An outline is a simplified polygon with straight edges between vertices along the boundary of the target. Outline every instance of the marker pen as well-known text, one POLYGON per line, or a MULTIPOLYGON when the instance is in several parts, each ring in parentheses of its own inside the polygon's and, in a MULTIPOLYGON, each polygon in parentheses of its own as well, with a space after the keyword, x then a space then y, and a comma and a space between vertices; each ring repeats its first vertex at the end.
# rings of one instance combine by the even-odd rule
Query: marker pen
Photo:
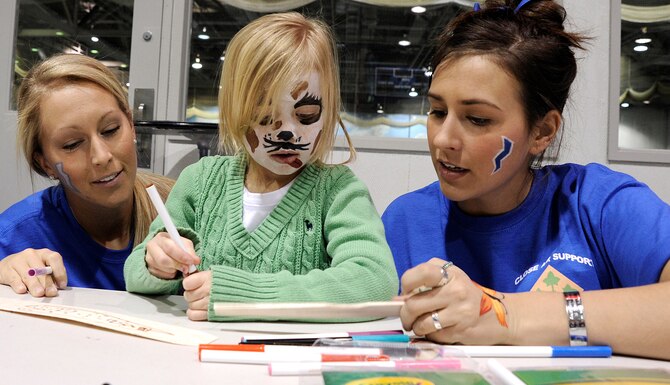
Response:
POLYGON ((390 331, 374 332, 349 332, 290 334, 282 335, 250 335, 242 337, 241 344, 255 344, 278 345, 311 345, 319 339, 349 340, 354 341, 364 341, 387 342, 406 343, 410 341, 410 337, 401 331, 391 330, 390 331))
POLYGON ((422 360, 418 361, 412 360, 385 361, 371 362, 330 362, 326 363, 320 362, 271 362, 268 366, 269 374, 275 376, 290 376, 313 375, 320 375, 323 370, 331 369, 340 370, 360 370, 364 368, 364 370, 374 369, 387 370, 434 370, 457 369, 461 369, 461 362, 457 359, 444 359, 442 360, 422 360))
POLYGON ((30 277, 44 275, 52 274, 53 272, 52 268, 49 266, 45 266, 47 267, 41 267, 31 268, 28 270, 28 274, 30 277))
POLYGON ((224 344, 201 344, 199 347, 199 353, 206 350, 217 351, 259 352, 261 353, 284 354, 290 355, 295 353, 300 354, 306 352, 315 353, 349 354, 360 355, 379 355, 383 353, 382 348, 368 347, 346 347, 314 346, 301 346, 279 345, 247 344, 230 345, 224 344))
MULTIPOLYGON (((155 186, 152 183, 146 190, 160 217, 165 226, 166 230, 172 239, 182 250, 187 251, 187 250, 160 196, 155 186)), ((196 265, 190 265, 188 272, 193 273, 197 271, 196 265)))
POLYGON ((487 361, 487 366, 491 374, 497 379, 504 385, 527 385, 522 380, 498 361, 492 358, 487 361))
POLYGON ((386 355, 381 355, 349 354, 341 352, 332 352, 326 353, 305 351, 288 354, 284 352, 255 352, 237 351, 215 350, 200 350, 200 362, 207 362, 231 363, 246 364, 268 364, 271 362, 325 362, 388 361, 390 358, 386 355))
POLYGON ((450 352, 461 352, 470 357, 542 357, 546 358, 569 357, 575 357, 604 358, 612 356, 612 350, 610 346, 506 346, 474 346, 460 345, 458 346, 445 346, 441 347, 441 351, 442 355, 449 355, 450 352))

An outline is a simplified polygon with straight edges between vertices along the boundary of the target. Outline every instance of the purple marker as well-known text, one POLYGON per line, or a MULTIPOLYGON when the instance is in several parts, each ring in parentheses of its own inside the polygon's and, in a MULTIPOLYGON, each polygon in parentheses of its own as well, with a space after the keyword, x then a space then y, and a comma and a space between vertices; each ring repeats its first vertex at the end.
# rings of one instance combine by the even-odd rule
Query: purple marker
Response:
POLYGON ((28 275, 32 277, 35 276, 52 274, 53 272, 51 266, 47 266, 45 267, 30 268, 28 271, 28 275))

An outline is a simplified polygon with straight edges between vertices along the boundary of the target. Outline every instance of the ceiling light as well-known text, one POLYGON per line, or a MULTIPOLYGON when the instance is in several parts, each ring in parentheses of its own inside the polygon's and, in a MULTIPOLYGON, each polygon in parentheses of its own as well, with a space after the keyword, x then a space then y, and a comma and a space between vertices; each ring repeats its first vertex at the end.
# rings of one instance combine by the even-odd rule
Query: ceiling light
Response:
POLYGON ((93 54, 97 54, 100 52, 98 51, 99 50, 94 49, 90 50, 90 53, 93 54))
POLYGON ((653 40, 650 38, 639 38, 635 40, 635 43, 640 44, 647 44, 651 42, 653 40))
POLYGON ((629 103, 625 102, 624 102, 619 105, 623 108, 627 108, 631 105, 629 103))
POLYGON ((651 101, 649 100, 644 100, 643 103, 647 105, 651 103, 651 101))
POLYGON ((644 45, 638 45, 634 47, 633 50, 637 52, 644 52, 648 50, 648 46, 644 45))
POLYGON ((401 46, 407 46, 411 45, 410 41, 403 39, 398 42, 398 44, 401 46))
POLYGON ((415 6, 411 8, 411 11, 414 13, 420 14, 426 12, 426 8, 421 6, 415 6))
POLYGON ((198 38, 202 40, 207 40, 211 37, 206 33, 206 27, 204 27, 203 26, 202 31, 199 35, 198 33, 198 38))
POLYGON ((200 58, 198 57, 197 56, 194 63, 192 63, 192 68, 197 69, 201 69, 203 66, 201 62, 200 64, 200 58))
POLYGON ((95 36, 92 36, 91 39, 91 41, 96 42, 100 41, 99 40, 99 38, 95 36))
POLYGON ((415 89, 416 88, 412 87, 409 93, 410 98, 411 97, 415 97, 419 95, 418 94, 415 89))
POLYGON ((377 113, 381 114, 384 113, 383 106, 380 104, 378 104, 377 109, 377 113))

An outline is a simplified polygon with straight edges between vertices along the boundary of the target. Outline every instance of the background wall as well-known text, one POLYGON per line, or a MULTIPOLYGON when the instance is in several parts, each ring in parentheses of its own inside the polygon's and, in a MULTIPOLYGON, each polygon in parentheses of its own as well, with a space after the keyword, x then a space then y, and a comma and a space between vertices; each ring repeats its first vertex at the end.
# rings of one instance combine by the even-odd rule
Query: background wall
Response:
MULTIPOLYGON (((566 118, 563 144, 559 162, 587 163, 592 162, 602 163, 616 170, 628 173, 650 186, 665 202, 670 202, 670 166, 664 165, 621 163, 610 163, 607 159, 609 81, 609 14, 612 6, 620 6, 617 0, 562 0, 569 16, 570 29, 581 31, 593 37, 588 46, 588 51, 580 54, 578 77, 573 87, 571 99, 566 109, 566 118)), ((358 159, 350 165, 356 174, 368 185, 378 210, 382 212, 395 197, 428 184, 436 179, 426 145, 424 151, 400 152, 384 152, 359 149, 358 159)), ((36 184, 31 184, 25 161, 17 154, 15 146, 16 114, 9 110, 9 86, 13 69, 12 55, 7 54, 0 63, 0 101, 0 209, 3 210, 32 191, 43 187, 46 183, 39 177, 35 177, 36 184)), ((8 53, 13 51, 14 9, 12 4, 9 10, 0 14, 0 51, 8 53)), ((167 164, 181 164, 183 156, 191 156, 181 148, 176 148, 172 151, 166 150, 167 164)), ((347 154, 341 151, 335 151, 333 161, 342 161, 347 154)))

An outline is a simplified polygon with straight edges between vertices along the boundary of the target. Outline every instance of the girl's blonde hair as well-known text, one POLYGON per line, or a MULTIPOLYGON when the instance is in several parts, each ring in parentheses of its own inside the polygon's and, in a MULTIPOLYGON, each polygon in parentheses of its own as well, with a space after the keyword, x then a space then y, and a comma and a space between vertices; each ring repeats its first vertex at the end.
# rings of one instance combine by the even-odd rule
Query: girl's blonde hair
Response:
POLYGON ((219 133, 221 149, 229 154, 244 151, 244 138, 252 123, 262 118, 258 112, 272 110, 271 101, 280 99, 282 88, 297 81, 314 70, 321 76, 322 118, 324 123, 319 142, 314 150, 312 159, 317 162, 325 163, 326 158, 334 146, 338 123, 342 128, 348 143, 351 161, 355 156, 355 151, 340 117, 341 102, 340 95, 339 67, 335 42, 330 28, 322 21, 309 18, 295 12, 265 15, 253 21, 240 30, 232 39, 227 48, 221 76, 219 95, 219 133))
MULTIPOLYGON (((110 93, 116 100, 120 109, 125 113, 132 125, 132 114, 128 102, 126 89, 117 79, 111 70, 95 59, 83 55, 73 54, 64 54, 51 57, 34 66, 22 81, 17 93, 18 125, 17 144, 22 150, 26 160, 33 171, 46 178, 47 174, 38 161, 36 155, 43 153, 40 144, 41 123, 40 118, 41 112, 40 108, 43 98, 55 90, 67 85, 79 83, 91 83, 110 93)), ((174 182, 170 179, 162 176, 137 173, 133 188, 134 202, 133 213, 134 225, 134 245, 139 244, 147 234, 149 225, 156 215, 155 209, 148 198, 144 186, 154 183, 165 200, 174 182)))

